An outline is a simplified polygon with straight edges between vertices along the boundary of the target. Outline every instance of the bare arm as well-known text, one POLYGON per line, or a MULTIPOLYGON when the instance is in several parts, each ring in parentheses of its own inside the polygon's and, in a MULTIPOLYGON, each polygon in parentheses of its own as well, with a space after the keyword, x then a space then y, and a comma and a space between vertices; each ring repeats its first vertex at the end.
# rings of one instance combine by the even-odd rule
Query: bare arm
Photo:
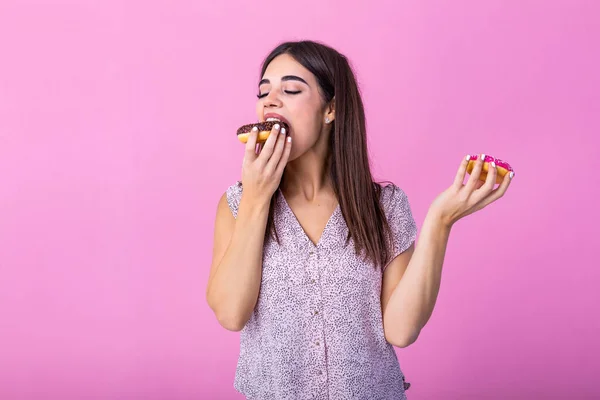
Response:
POLYGON ((442 267, 450 231, 437 223, 435 219, 428 216, 424 222, 416 248, 412 247, 409 251, 401 254, 385 269, 383 281, 383 293, 387 299, 382 300, 384 327, 386 339, 392 344, 398 347, 407 347, 415 341, 432 314, 439 291, 442 271, 442 267))
POLYGON ((382 287, 382 310, 386 340, 399 347, 406 347, 414 342, 431 316, 439 293, 443 263, 452 226, 459 220, 483 208, 502 197, 510 185, 511 175, 507 174, 498 188, 494 189, 497 171, 494 164, 491 164, 485 182, 478 180, 484 163, 482 156, 477 163, 467 183, 463 185, 468 163, 468 156, 458 169, 453 185, 445 191, 433 202, 425 219, 414 254, 410 250, 396 257, 384 272, 382 287))
POLYGON ((269 208, 269 204, 250 204, 243 196, 239 208, 237 220, 235 220, 228 206, 225 194, 218 205, 214 236, 213 257, 207 290, 207 301, 222 326, 228 330, 237 331, 241 330, 249 318, 256 304, 260 287, 263 243, 269 208))
POLYGON ((257 132, 252 133, 247 144, 242 175, 243 191, 237 214, 237 220, 233 217, 228 205, 226 195, 222 196, 219 202, 215 224, 213 254, 206 294, 207 301, 222 326, 228 330, 237 331, 242 330, 252 314, 258 298, 262 273, 262 258, 265 232, 271 197, 278 185, 289 155, 291 144, 285 140, 285 135, 274 129, 259 155, 255 155, 255 148, 257 132))

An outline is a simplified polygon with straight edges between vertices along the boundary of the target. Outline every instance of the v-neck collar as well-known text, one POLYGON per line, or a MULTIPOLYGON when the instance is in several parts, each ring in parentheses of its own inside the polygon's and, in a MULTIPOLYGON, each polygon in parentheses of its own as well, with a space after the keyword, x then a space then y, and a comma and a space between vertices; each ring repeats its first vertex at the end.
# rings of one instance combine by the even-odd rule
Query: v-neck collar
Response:
POLYGON ((341 210, 339 202, 330 216, 317 242, 318 243, 314 243, 306 233, 300 222, 295 214, 291 208, 280 188, 279 191, 279 196, 282 200, 284 209, 285 212, 289 213, 290 217, 293 221, 294 228, 306 241, 311 247, 315 248, 319 248, 323 246, 327 241, 329 233, 331 229, 331 225, 334 223, 337 216, 341 210))

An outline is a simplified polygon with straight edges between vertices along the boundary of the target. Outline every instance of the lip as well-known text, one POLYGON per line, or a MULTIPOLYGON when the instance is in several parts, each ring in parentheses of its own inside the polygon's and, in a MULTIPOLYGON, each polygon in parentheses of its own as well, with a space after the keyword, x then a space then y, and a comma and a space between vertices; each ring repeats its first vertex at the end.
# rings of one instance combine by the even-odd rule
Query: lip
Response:
POLYGON ((265 121, 269 118, 276 118, 283 122, 285 122, 291 130, 291 125, 287 119, 280 115, 276 113, 268 113, 264 115, 264 119, 265 121))

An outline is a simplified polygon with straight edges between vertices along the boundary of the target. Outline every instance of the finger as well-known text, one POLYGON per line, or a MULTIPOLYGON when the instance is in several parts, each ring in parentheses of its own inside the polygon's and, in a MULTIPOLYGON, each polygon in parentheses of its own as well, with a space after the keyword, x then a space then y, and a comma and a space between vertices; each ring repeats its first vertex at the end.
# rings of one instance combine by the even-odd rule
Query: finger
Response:
MULTIPOLYGON (((496 182, 497 171, 495 162, 492 160, 486 164, 487 169, 485 181, 473 194, 473 201, 475 204, 481 201, 492 193, 496 182)), ((478 181, 481 182, 481 180, 478 181)))
POLYGON ((478 180, 479 180, 481 173, 483 169, 484 165, 485 154, 481 154, 477 161, 465 186, 470 192, 474 191, 478 180))
MULTIPOLYGON (((502 197, 508 189, 512 181, 511 172, 508 172, 503 178, 502 182, 501 182, 499 187, 495 190, 494 195, 495 196, 494 200, 498 200, 497 199, 502 197)), ((512 173, 512 174, 514 178, 514 173, 512 173)))
POLYGON ((454 182, 454 186, 458 189, 460 189, 463 185, 464 180, 471 155, 467 155, 463 160, 460 165, 456 174, 454 182))
POLYGON ((248 139, 246 143, 245 152, 245 158, 251 161, 255 160, 257 156, 256 151, 256 146, 258 134, 258 129, 255 127, 253 127, 248 137, 248 139))
POLYGON ((256 146, 256 150, 255 148, 256 155, 259 155, 262 150, 263 146, 263 143, 258 143, 256 146))
POLYGON ((291 152, 292 144, 292 140, 291 136, 287 136, 283 153, 277 165, 276 172, 277 176, 282 176, 283 173, 289 159, 289 157, 291 152))
POLYGON ((262 162, 266 163, 270 158, 272 154, 279 135, 280 124, 275 124, 272 129, 266 141, 263 146, 260 154, 258 157, 262 162))
POLYGON ((509 172, 504 177, 498 188, 493 191, 490 195, 484 198, 476 205, 475 210, 479 210, 494 202, 503 197, 511 183, 512 179, 509 172))
POLYGON ((267 173, 271 173, 275 171, 278 165, 279 160, 280 160, 284 150, 286 141, 286 132, 285 128, 281 128, 279 136, 275 145, 274 151, 266 165, 265 170, 267 173))

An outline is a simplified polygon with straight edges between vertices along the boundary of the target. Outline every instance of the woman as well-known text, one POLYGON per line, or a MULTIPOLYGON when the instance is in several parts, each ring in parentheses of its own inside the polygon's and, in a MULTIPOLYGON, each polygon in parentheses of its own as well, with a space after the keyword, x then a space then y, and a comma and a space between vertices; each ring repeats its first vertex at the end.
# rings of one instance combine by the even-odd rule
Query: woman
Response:
POLYGON ((207 290, 207 300, 221 325, 231 331, 241 331, 240 353, 234 387, 250 399, 405 399, 406 384, 393 347, 406 347, 415 341, 432 313, 439 288, 444 255, 452 225, 461 218, 482 208, 501 197, 509 187, 509 177, 495 190, 496 169, 492 168, 485 183, 478 181, 483 163, 480 158, 465 186, 467 159, 460 164, 454 183, 433 201, 423 223, 418 244, 415 249, 416 225, 405 193, 393 184, 382 186, 374 182, 370 171, 367 148, 364 109, 354 75, 345 57, 327 46, 309 41, 282 43, 265 59, 262 70, 256 112, 259 120, 275 119, 289 124, 289 132, 276 125, 264 145, 256 146, 257 132, 251 134, 246 146, 241 181, 229 187, 219 202, 215 226, 213 258, 207 290))

